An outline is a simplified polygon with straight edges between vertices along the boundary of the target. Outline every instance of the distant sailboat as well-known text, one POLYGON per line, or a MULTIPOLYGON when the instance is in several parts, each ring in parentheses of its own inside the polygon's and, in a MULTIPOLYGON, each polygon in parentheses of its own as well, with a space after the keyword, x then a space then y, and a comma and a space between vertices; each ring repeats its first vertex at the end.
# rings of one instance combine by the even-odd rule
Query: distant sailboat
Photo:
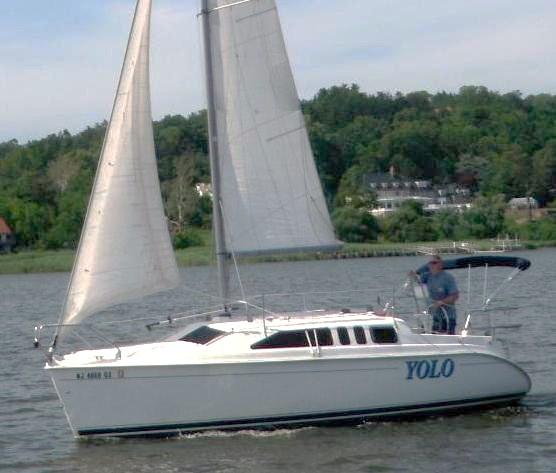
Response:
MULTIPOLYGON (((219 317, 186 328, 170 339, 157 343, 57 354, 57 344, 73 326, 98 311, 130 299, 173 288, 180 283, 164 216, 155 162, 149 91, 149 31, 151 0, 138 0, 122 73, 62 314, 47 365, 75 436, 169 435, 192 430, 298 425, 450 410, 468 406, 508 403, 520 399, 530 389, 530 378, 507 358, 491 336, 471 336, 467 329, 457 336, 417 332, 392 314, 324 312, 278 314, 259 320, 219 317)), ((201 16, 204 35, 216 249, 222 307, 228 309, 230 301, 228 266, 231 255, 338 248, 318 177, 286 50, 274 0, 202 0, 201 16)))

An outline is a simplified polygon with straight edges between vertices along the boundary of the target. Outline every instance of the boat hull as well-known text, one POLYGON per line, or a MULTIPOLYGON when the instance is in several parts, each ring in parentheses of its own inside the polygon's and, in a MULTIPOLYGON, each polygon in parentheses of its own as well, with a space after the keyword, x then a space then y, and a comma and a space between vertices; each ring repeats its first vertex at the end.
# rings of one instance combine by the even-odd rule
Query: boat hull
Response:
POLYGON ((442 413, 467 408, 516 402, 529 391, 531 384, 526 373, 506 359, 487 354, 462 353, 450 355, 406 356, 381 358, 331 359, 318 358, 294 361, 228 363, 207 365, 131 366, 88 368, 53 368, 49 370, 75 436, 161 436, 205 430, 264 428, 332 423, 358 422, 369 419, 442 413))

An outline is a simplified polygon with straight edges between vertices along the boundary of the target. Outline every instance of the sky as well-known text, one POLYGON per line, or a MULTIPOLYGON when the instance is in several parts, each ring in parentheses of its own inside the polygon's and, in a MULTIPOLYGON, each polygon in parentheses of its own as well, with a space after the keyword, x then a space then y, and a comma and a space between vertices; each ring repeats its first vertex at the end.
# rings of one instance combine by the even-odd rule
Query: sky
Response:
MULTIPOLYGON (((289 54, 301 98, 312 98, 321 88, 344 83, 357 83, 366 93, 427 90, 457 92, 462 85, 482 85, 502 93, 519 90, 525 95, 543 93, 556 94, 556 0, 277 0, 289 54)), ((0 142, 15 138, 21 143, 67 129, 74 134, 109 117, 136 0, 0 0, 0 142)), ((205 107, 199 27, 196 16, 199 6, 198 0, 153 0, 151 70, 153 117, 159 119, 168 114, 189 114, 205 107)))

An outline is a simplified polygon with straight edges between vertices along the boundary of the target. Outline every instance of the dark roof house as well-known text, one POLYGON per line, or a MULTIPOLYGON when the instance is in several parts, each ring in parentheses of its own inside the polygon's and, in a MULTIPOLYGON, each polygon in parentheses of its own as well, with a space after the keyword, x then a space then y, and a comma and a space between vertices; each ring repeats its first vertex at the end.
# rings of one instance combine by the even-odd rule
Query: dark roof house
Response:
POLYGON ((10 252, 15 245, 16 241, 15 240, 15 236, 11 229, 2 217, 0 217, 0 252, 10 252))

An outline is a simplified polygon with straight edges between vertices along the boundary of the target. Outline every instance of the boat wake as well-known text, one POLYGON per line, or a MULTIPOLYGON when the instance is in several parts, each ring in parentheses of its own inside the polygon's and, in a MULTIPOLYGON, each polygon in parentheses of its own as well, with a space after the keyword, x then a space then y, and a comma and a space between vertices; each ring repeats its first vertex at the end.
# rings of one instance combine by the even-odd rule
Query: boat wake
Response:
POLYGON ((480 414, 481 416, 493 421, 500 420, 504 420, 510 418, 524 416, 531 414, 532 409, 527 406, 523 405, 517 406, 509 406, 493 409, 488 410, 480 414))
POLYGON ((303 428, 287 429, 260 430, 250 429, 234 431, 221 431, 217 430, 202 432, 182 434, 177 438, 181 440, 189 440, 213 438, 237 438, 241 437, 260 438, 292 437, 308 431, 315 430, 317 427, 301 427, 303 428))

